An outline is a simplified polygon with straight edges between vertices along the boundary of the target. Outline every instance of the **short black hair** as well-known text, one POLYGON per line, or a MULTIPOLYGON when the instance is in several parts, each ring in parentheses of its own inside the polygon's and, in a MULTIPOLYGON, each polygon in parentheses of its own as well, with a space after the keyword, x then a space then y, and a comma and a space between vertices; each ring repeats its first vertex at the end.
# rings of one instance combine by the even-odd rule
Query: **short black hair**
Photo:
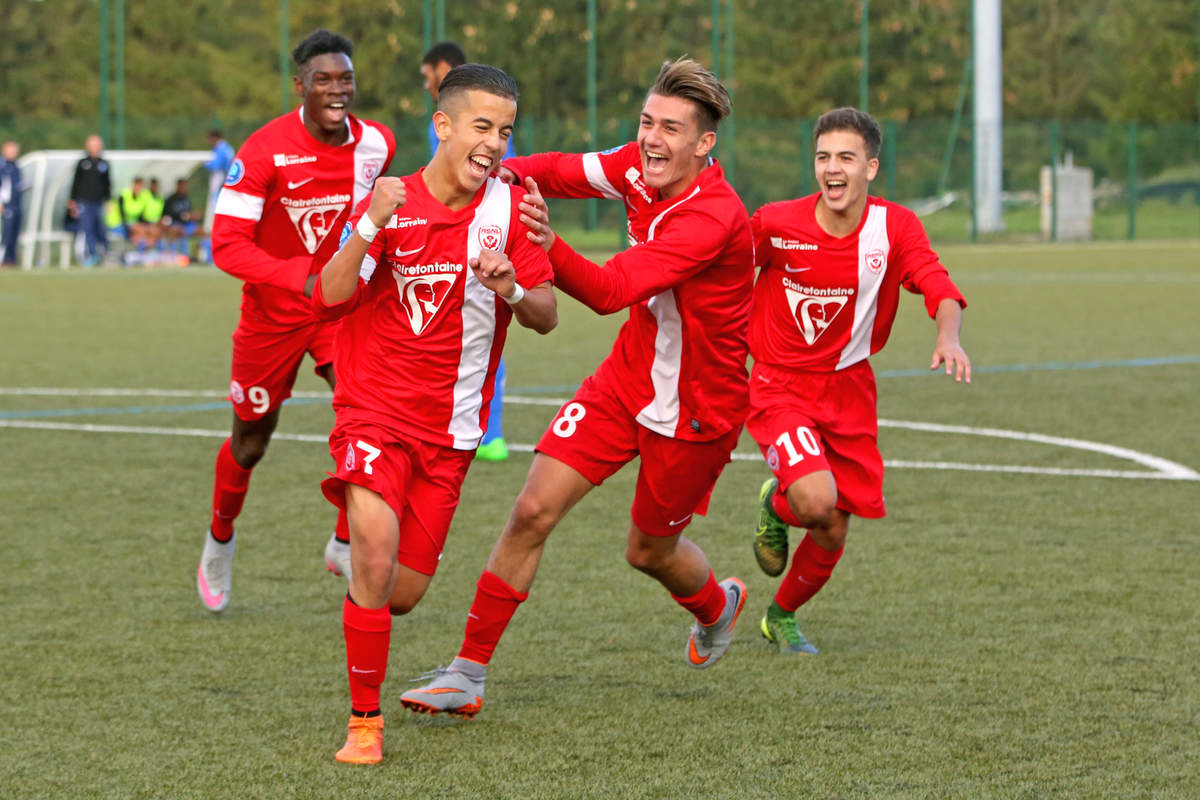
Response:
POLYGON ((438 110, 444 109, 447 99, 469 90, 479 90, 517 102, 519 93, 516 81, 503 70, 490 65, 468 63, 451 68, 443 79, 439 87, 438 110))
POLYGON ((298 69, 302 69, 314 57, 328 53, 342 53, 349 57, 353 56, 353 45, 347 37, 322 28, 314 31, 302 40, 292 52, 293 61, 298 69))
POLYGON ((453 42, 445 41, 436 44, 429 49, 422 58, 422 64, 434 66, 443 61, 453 68, 467 63, 466 55, 460 46, 453 42))
POLYGON ((869 160, 878 158, 882 140, 881 130, 876 120, 867 113, 852 107, 843 107, 826 112, 818 119, 814 127, 813 136, 814 147, 818 138, 823 134, 834 131, 849 131, 857 133, 864 139, 869 160))

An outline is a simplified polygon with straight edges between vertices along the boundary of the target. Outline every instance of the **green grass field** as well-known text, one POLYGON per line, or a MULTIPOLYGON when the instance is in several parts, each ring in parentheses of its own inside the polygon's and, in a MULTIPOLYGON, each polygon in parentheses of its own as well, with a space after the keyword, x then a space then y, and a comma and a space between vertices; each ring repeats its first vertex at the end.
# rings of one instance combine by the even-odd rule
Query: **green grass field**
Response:
MULTIPOLYGON (((290 404, 241 515, 232 605, 219 619, 202 610, 193 583, 210 503, 212 462, 231 415, 222 402, 240 284, 213 269, 0 273, 0 331, 6 352, 0 411, 4 460, 0 760, 0 797, 10 798, 848 798, 1200 797, 1200 481, 1200 427, 1195 420, 1200 386, 1200 243, 944 248, 943 257, 970 301, 963 340, 977 370, 970 388, 926 374, 934 331, 916 298, 907 298, 889 347, 877 359, 889 517, 853 523, 846 555, 829 585, 800 615, 819 657, 788 660, 771 652, 756 626, 776 584, 758 572, 749 547, 758 488, 768 471, 753 457, 728 466, 707 516, 690 527, 719 573, 743 576, 751 595, 729 656, 712 670, 690 671, 682 658, 690 618, 653 582, 625 566, 622 555, 635 471, 627 468, 583 501, 553 535, 529 602, 519 611, 492 664, 484 709, 474 722, 414 716, 398 705, 408 680, 455 655, 477 576, 529 466, 529 452, 472 467, 437 580, 419 609, 395 623, 384 709, 388 727, 382 766, 336 765, 348 709, 340 615, 344 584, 324 571, 320 556, 335 515, 318 490, 332 413, 320 398, 290 404)), ((605 355, 623 315, 601 319, 560 298, 561 326, 546 339, 516 331, 509 347, 509 394, 533 399, 563 398, 605 355)), ((506 438, 516 445, 534 443, 555 409, 513 401, 506 410, 506 438)), ((323 388, 306 365, 298 391, 323 388)))

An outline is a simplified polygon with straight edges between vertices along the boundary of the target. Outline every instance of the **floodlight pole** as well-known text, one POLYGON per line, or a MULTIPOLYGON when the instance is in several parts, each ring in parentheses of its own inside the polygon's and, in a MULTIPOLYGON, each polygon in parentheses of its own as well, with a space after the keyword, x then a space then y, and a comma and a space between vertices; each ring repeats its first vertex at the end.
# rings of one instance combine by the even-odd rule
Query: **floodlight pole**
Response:
POLYGON ((125 62, 124 48, 125 38, 125 9, 124 0, 115 0, 114 31, 115 36, 114 59, 116 63, 116 119, 115 144, 118 149, 124 149, 126 145, 125 136, 125 62))
MULTIPOLYGON (((423 52, 427 52, 431 49, 433 42, 433 11, 432 0, 423 0, 423 25, 422 30, 423 48, 423 52)), ((430 118, 434 110, 432 98, 429 92, 424 92, 425 117, 430 118)))
POLYGON ((286 113, 290 110, 291 100, 291 91, 289 48, 289 13, 288 0, 280 0, 279 62, 280 74, 280 91, 281 113, 286 113))
POLYGON ((731 103, 730 112, 726 122, 726 137, 725 163, 724 167, 727 180, 731 184, 736 180, 735 155, 735 138, 736 124, 733 100, 735 79, 734 74, 734 55, 735 39, 734 22, 735 0, 727 0, 726 16, 725 53, 724 59, 725 71, 724 82, 730 97, 731 103))
MULTIPOLYGON (((597 21, 596 0, 587 0, 587 117, 589 136, 589 147, 593 150, 599 151, 597 111, 597 55, 596 51, 597 21)), ((587 205, 586 229, 594 230, 598 223, 598 201, 594 198, 590 198, 587 205)))
POLYGON ((862 111, 869 112, 869 81, 868 77, 869 65, 869 43, 870 39, 869 30, 869 0, 862 0, 860 34, 861 66, 859 86, 859 106, 862 111))
POLYGON ((1001 232, 1005 229, 1001 199, 1002 187, 1002 95, 1001 0, 973 0, 974 142, 975 154, 974 167, 977 203, 977 227, 980 232, 1001 232))
POLYGON ((99 132, 103 140, 107 143, 111 138, 110 123, 111 119, 110 104, 109 45, 109 7, 108 0, 100 0, 98 25, 99 35, 99 132))
POLYGON ((435 38, 440 42, 446 40, 446 15, 445 0, 437 0, 436 5, 436 25, 435 38))

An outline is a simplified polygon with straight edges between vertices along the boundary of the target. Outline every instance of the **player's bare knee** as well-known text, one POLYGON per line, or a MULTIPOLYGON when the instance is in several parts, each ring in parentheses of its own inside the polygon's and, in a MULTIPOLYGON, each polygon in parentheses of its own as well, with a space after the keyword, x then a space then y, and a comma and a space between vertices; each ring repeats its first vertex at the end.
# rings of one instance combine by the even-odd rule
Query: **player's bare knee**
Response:
POLYGON ((246 435, 231 437, 230 446, 231 453, 238 465, 244 469, 251 469, 262 459, 266 452, 269 441, 269 436, 246 435))
POLYGON ((839 509, 834 509, 827 523, 822 525, 810 527, 808 533, 819 546, 828 551, 837 551, 844 546, 847 537, 849 514, 839 509))
POLYGON ((372 607, 377 607, 384 602, 388 601, 393 593, 396 579, 396 559, 394 553, 374 552, 367 551, 356 554, 351 589, 357 603, 361 594, 362 601, 372 607))
POLYGON ((837 499, 836 490, 823 488, 805 491, 797 488, 789 487, 787 498, 789 508, 795 516, 805 527, 822 526, 827 526, 832 523, 837 512, 836 503, 837 499))
POLYGON ((548 537, 559 518, 557 511, 539 498, 528 492, 522 492, 517 499, 505 531, 507 537, 533 541, 541 541, 548 537))
POLYGON ((650 542, 643 539, 633 538, 627 544, 625 555, 627 563, 634 568, 647 574, 653 575, 665 568, 675 553, 674 549, 663 546, 665 542, 650 542))

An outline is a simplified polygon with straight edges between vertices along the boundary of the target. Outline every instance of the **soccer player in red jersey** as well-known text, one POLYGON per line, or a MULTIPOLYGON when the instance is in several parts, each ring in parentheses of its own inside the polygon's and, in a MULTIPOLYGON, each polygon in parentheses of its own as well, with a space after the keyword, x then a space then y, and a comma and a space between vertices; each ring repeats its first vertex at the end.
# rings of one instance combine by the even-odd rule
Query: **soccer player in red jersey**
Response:
POLYGON ((524 487, 479 580, 459 656, 429 684, 405 693, 400 702, 413 711, 473 716, 481 705, 486 667, 507 624, 528 594, 546 542, 555 525, 582 497, 638 455, 641 460, 625 555, 630 565, 658 580, 696 619, 686 646, 686 662, 697 669, 711 666, 727 651, 746 590, 736 577, 717 583, 703 550, 681 534, 696 513, 704 513, 708 497, 737 440, 747 408, 746 336, 753 280, 752 241, 746 209, 709 154, 716 141, 717 122, 730 112, 730 97, 713 74, 689 59, 665 63, 643 104, 637 141, 604 153, 537 155, 506 160, 501 168, 526 181, 531 201, 522 207, 532 235, 548 248, 558 287, 600 313, 630 310, 610 355, 560 411, 540 441, 524 487), (621 198, 626 202, 631 247, 600 266, 583 258, 550 231, 538 187, 556 196, 621 198))
POLYGON ((335 756, 340 762, 375 763, 382 759, 383 720, 378 699, 387 668, 392 616, 406 614, 420 602, 436 570, 466 472, 484 432, 498 363, 510 320, 543 334, 558 324, 550 261, 518 222, 523 192, 489 175, 502 157, 515 120, 517 87, 511 77, 495 67, 467 63, 450 71, 443 81, 434 118, 440 145, 426 168, 402 179, 381 178, 353 228, 347 222, 342 246, 321 272, 311 305, 322 319, 343 318, 334 361, 339 379, 333 395, 337 421, 329 440, 337 471, 322 484, 326 497, 349 515, 353 571, 342 613, 352 710, 346 744, 335 756))
MULTIPOLYGON (((234 413, 231 437, 222 444, 216 459, 212 517, 197 575, 197 587, 204 606, 216 614, 229 604, 235 543, 234 522, 243 506, 253 468, 263 456, 306 352, 314 358, 316 373, 335 386, 332 353, 337 324, 317 320, 308 302, 319 271, 337 249, 338 234, 354 206, 370 192, 375 178, 387 170, 395 150, 394 135, 384 125, 349 114, 356 88, 349 39, 320 29, 304 39, 292 52, 298 74, 292 79, 303 104, 254 132, 240 149, 217 200, 213 233, 214 263, 223 270, 244 281, 240 320, 234 333, 230 392, 234 413)), ((326 565, 337 574, 349 573, 348 527, 341 513, 326 549, 326 565)))
POLYGON ((922 225, 912 210, 869 195, 869 183, 877 174, 881 134, 875 119, 851 107, 826 112, 815 125, 815 173, 820 192, 803 198, 764 205, 752 217, 757 263, 762 267, 755 285, 749 345, 754 358, 747 429, 760 447, 774 476, 763 484, 754 549, 759 566, 770 576, 780 576, 788 562, 788 526, 807 529, 780 587, 761 622, 761 633, 786 653, 817 653, 796 624, 795 611, 823 587, 843 552, 850 514, 872 519, 884 516, 883 463, 877 444, 876 386, 868 357, 884 347, 894 321, 901 287, 921 295, 938 331, 930 368, 942 366, 959 381, 970 382, 970 362, 958 340, 965 301, 931 247, 922 225))

